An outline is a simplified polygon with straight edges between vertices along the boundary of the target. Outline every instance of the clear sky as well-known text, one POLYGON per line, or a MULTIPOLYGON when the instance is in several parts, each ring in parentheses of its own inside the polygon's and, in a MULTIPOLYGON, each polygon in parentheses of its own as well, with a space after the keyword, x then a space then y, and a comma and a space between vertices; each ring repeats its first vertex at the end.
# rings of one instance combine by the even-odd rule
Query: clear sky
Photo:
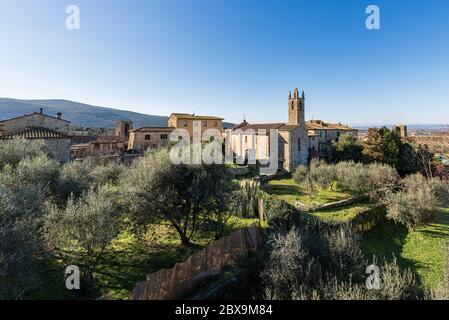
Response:
POLYGON ((287 119, 287 92, 297 87, 306 93, 306 117, 344 123, 449 123, 449 0, 376 0, 368 1, 348 0, 340 1, 294 0, 140 0, 0 0, 0 97, 44 99, 58 98, 158 115, 167 115, 171 112, 191 112, 223 116, 229 122, 240 122, 244 113, 249 122, 281 122, 287 119), (381 13, 381 30, 366 30, 365 25, 365 10, 368 4, 378 5, 381 13), (80 31, 70 31, 65 27, 66 7, 69 3, 78 5, 81 11, 80 31))

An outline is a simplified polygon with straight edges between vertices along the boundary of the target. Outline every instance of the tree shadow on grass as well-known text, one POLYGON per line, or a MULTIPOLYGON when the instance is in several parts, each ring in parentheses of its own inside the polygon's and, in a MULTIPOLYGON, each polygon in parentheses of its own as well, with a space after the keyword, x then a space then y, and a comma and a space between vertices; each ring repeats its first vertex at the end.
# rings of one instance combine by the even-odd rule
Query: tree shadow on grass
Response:
POLYGON ((171 268, 177 263, 183 262, 191 255, 202 248, 202 246, 193 244, 192 246, 188 247, 173 244, 149 248, 144 245, 135 248, 124 250, 111 251, 105 254, 96 273, 97 287, 100 288, 97 294, 101 295, 109 292, 113 293, 113 297, 127 298, 135 286, 137 282, 145 281, 146 275, 160 270, 166 268, 171 268))
POLYGON ((270 185, 266 185, 263 187, 265 191, 271 194, 280 195, 293 195, 297 196, 301 194, 299 187, 292 185, 276 185, 272 184, 270 185))
POLYGON ((415 276, 418 282, 422 284, 422 280, 417 271, 419 269, 423 269, 424 266, 417 261, 403 257, 402 254, 403 248, 408 232, 407 227, 390 222, 385 222, 377 226, 363 235, 362 248, 367 259, 371 262, 374 255, 378 258, 384 258, 388 261, 392 261, 395 256, 398 264, 401 268, 409 268, 415 276))

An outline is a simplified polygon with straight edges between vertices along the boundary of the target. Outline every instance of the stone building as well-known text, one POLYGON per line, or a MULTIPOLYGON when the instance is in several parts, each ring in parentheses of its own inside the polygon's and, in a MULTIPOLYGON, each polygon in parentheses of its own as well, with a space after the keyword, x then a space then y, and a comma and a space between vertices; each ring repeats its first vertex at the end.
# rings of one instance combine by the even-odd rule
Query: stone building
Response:
POLYGON ((40 109, 39 114, 38 112, 9 119, 0 121, 0 136, 10 134, 18 131, 28 127, 39 127, 46 128, 63 133, 67 134, 69 131, 69 126, 70 122, 66 120, 62 119, 62 113, 57 113, 57 118, 43 113, 43 109, 40 109))
POLYGON ((170 133, 176 128, 170 127, 142 127, 144 128, 135 129, 131 130, 129 139, 128 148, 135 151, 140 152, 144 151, 148 149, 155 149, 165 147, 169 145, 170 139, 170 133))
MULTIPOLYGON (((89 157, 96 157, 109 158, 113 160, 121 159, 125 151, 127 151, 131 132, 133 129, 133 123, 130 121, 118 121, 116 124, 115 130, 110 134, 103 135, 84 143, 73 144, 71 150, 72 148, 73 159, 81 159, 89 157)), ((76 140, 82 140, 77 137, 76 140)))
POLYGON ((405 125, 395 125, 393 129, 398 133, 401 138, 406 138, 408 135, 408 127, 405 125))
POLYGON ((54 117, 44 114, 41 109, 40 113, 35 113, 1 121, 0 122, 0 140, 5 140, 19 138, 33 140, 42 140, 53 156, 55 160, 62 162, 70 161, 71 157, 71 153, 70 149, 71 143, 71 138, 68 134, 69 126, 69 121, 62 119, 62 114, 58 113, 57 117, 54 117))
POLYGON ((337 124, 327 123, 321 120, 311 120, 306 123, 306 127, 308 131, 310 155, 310 158, 318 157, 325 158, 329 158, 330 153, 332 149, 334 143, 337 142, 342 135, 351 135, 357 138, 358 134, 358 130, 346 125, 339 123, 337 124))
POLYGON ((250 154, 257 161, 268 160, 268 151, 272 142, 270 136, 270 129, 277 130, 278 148, 278 168, 289 172, 293 172, 299 164, 307 165, 308 161, 309 140, 305 122, 305 96, 303 91, 301 95, 296 87, 293 95, 289 91, 288 98, 288 123, 282 123, 250 124, 245 120, 241 123, 232 129, 232 148, 237 158, 247 158, 250 154), (260 130, 265 130, 265 135, 258 134, 260 130), (264 150, 267 152, 260 152, 264 150))
POLYGON ((200 142, 203 134, 207 129, 216 129, 223 133, 223 118, 212 116, 203 116, 191 114, 183 113, 172 113, 168 120, 168 126, 177 129, 185 129, 189 133, 191 141, 193 141, 194 131, 194 125, 198 125, 198 130, 196 131, 201 133, 201 137, 198 137, 200 142))

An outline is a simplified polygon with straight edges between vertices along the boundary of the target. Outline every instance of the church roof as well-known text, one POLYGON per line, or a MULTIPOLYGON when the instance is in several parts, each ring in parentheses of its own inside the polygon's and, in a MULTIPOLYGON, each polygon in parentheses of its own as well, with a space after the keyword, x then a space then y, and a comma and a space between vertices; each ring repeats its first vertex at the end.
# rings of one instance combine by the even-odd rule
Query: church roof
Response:
POLYGON ((278 129, 284 126, 286 124, 282 123, 273 123, 255 124, 251 124, 247 123, 241 126, 239 125, 233 128, 233 130, 240 129, 244 131, 248 130, 252 130, 251 129, 256 131, 259 130, 263 130, 278 129))

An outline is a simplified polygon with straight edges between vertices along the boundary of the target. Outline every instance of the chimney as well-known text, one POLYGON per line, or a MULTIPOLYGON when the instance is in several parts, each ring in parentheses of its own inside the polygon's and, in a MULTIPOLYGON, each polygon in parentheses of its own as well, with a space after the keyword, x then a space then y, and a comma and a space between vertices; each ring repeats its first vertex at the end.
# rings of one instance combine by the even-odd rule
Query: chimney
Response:
POLYGON ((62 113, 60 112, 57 113, 57 118, 60 119, 62 118, 62 113))

